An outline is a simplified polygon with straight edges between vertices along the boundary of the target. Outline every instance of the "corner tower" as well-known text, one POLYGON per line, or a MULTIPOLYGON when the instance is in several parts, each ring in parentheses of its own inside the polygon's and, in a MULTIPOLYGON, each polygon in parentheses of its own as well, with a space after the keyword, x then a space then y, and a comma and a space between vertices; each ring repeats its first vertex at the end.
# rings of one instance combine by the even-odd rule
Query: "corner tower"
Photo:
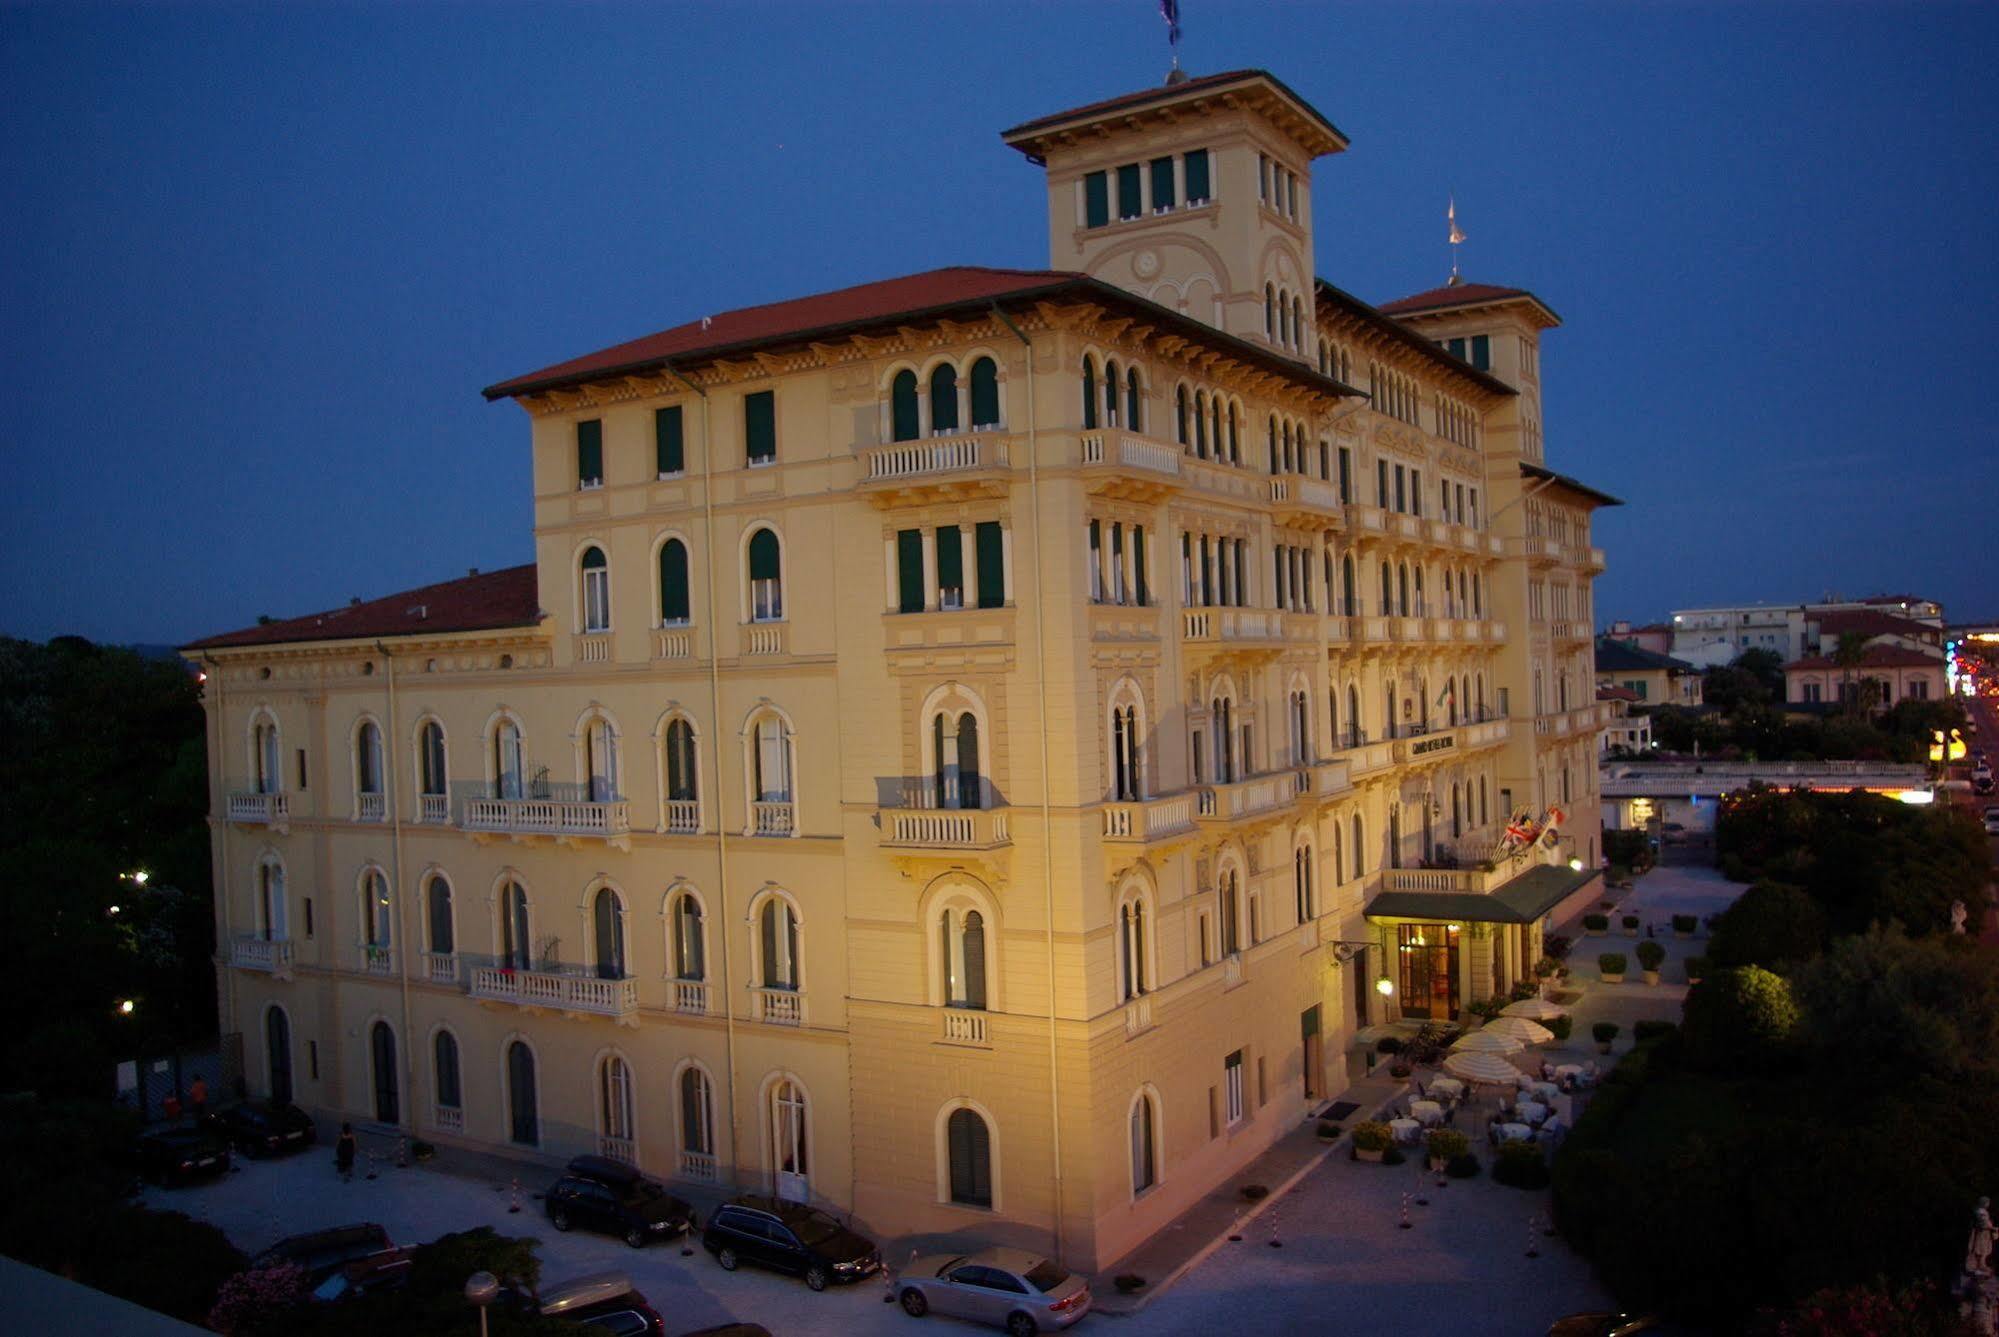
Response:
MULTIPOLYGON (((1523 289, 1455 280, 1444 286, 1383 304, 1380 310, 1480 370, 1488 372, 1518 391, 1519 435, 1518 453, 1523 462, 1538 465, 1543 461, 1541 388, 1538 371, 1538 347, 1540 332, 1560 326, 1560 317, 1532 293, 1523 289)), ((1489 455, 1505 447, 1505 431, 1488 431, 1489 455)))
POLYGON ((1158 87, 1033 120, 1003 132, 1004 141, 1047 170, 1051 268, 1082 272, 1302 361, 1315 349, 1314 324, 1311 164, 1319 157, 1346 149, 1348 141, 1328 119, 1264 70, 1246 70, 1168 82, 1158 87))

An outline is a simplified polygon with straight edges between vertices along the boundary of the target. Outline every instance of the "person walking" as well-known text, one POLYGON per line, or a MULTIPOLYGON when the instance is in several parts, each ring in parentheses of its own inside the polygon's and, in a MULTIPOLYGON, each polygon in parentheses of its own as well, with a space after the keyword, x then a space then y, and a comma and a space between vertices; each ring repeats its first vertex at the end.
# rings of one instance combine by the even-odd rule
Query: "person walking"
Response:
POLYGON ((198 1125, 206 1113, 208 1090, 204 1077, 198 1074, 194 1078, 189 1089, 189 1107, 198 1125))
POLYGON ((350 1123, 343 1122, 336 1144, 336 1167, 344 1181, 350 1181, 356 1159, 358 1144, 350 1123))

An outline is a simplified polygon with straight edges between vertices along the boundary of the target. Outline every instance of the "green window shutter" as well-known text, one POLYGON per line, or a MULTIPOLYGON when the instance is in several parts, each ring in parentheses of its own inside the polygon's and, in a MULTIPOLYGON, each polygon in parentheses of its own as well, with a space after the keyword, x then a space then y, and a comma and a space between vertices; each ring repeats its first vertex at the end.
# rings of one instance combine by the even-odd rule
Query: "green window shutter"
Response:
POLYGON ((1122 220, 1137 218, 1143 213, 1141 168, 1136 164, 1126 164, 1117 169, 1118 216, 1122 220))
POLYGON ((1140 606, 1146 606, 1150 602, 1147 584, 1146 565, 1147 558, 1144 527, 1142 525, 1133 527, 1132 540, 1135 603, 1140 606))
POLYGON ((933 372, 930 380, 931 422, 933 432, 955 431, 959 427, 956 367, 947 362, 939 365, 933 372))
POLYGON ((1184 161, 1186 201, 1190 204, 1205 202, 1210 198, 1210 161, 1208 150, 1196 150, 1185 155, 1184 161))
POLYGON ((898 442, 914 440, 919 436, 920 428, 916 373, 905 368, 893 378, 891 396, 892 440, 898 442))
POLYGON ((676 474, 685 471, 683 409, 678 405, 656 410, 655 417, 657 472, 663 475, 676 474))
POLYGON ((660 550, 661 622, 670 623, 686 622, 690 616, 687 549, 679 540, 669 540, 660 550))
POLYGON ((898 611, 905 613, 922 612, 925 607, 921 530, 910 529, 897 532, 898 611))
POLYGON ((602 449, 602 420, 585 420, 577 423, 577 461, 579 486, 593 486, 603 482, 602 449))
POLYGON ((937 578, 940 590, 955 589, 962 591, 964 582, 962 541, 959 526, 939 526, 935 533, 937 578))
POLYGON ((770 529, 760 529, 750 540, 748 551, 750 574, 752 580, 777 580, 780 576, 780 550, 776 535, 770 529))
POLYGON ((1471 360, 1474 367, 1480 370, 1490 370, 1490 338, 1486 335, 1473 336, 1471 343, 1471 360))
POLYGON ((1461 360, 1466 359, 1466 342, 1463 337, 1449 339, 1446 345, 1447 351, 1461 360))
POLYGON ((1083 364, 1083 425, 1085 429, 1095 429, 1098 425, 1098 418, 1095 365, 1092 358, 1085 356, 1083 364))
POLYGON ((1174 170, 1174 163, 1171 157, 1153 159, 1151 163, 1151 203, 1155 211, 1163 208, 1170 209, 1176 205, 1174 170))
POLYGON ((773 391, 762 391, 747 395, 744 400, 744 425, 747 461, 754 462, 774 460, 776 452, 773 391))
POLYGON ((1101 227, 1109 223, 1108 181, 1106 172, 1099 171, 1088 174, 1085 178, 1085 226, 1091 228, 1101 227))
POLYGON ((975 528, 975 540, 978 586, 978 605, 983 608, 1000 607, 1005 604, 1004 573, 1001 527, 998 522, 980 522, 975 528))
POLYGON ((971 371, 971 399, 972 425, 974 429, 998 426, 1001 422, 999 393, 997 382, 997 367, 993 359, 982 357, 975 362, 971 371))

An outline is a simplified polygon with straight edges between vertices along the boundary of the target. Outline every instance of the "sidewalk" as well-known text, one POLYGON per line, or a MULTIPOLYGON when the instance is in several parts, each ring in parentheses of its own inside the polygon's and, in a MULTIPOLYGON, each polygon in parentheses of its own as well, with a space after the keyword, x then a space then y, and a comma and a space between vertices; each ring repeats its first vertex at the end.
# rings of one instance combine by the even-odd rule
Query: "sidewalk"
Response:
POLYGON ((1316 1120, 1309 1120, 1285 1136, 1096 1279, 1093 1313, 1132 1318, 1256 1217, 1277 1204, 1291 1188, 1335 1153, 1345 1154, 1353 1124, 1374 1115, 1407 1087, 1407 1079, 1391 1079, 1384 1070, 1355 1082, 1335 1100, 1355 1103, 1360 1108, 1340 1122, 1347 1131, 1334 1143, 1321 1143, 1316 1136, 1316 1120), (1144 1289, 1130 1295, 1119 1292, 1111 1282, 1112 1276, 1133 1272, 1147 1279, 1144 1289), (1270 1192, 1256 1203, 1243 1200, 1240 1190, 1246 1184, 1264 1184, 1270 1192))

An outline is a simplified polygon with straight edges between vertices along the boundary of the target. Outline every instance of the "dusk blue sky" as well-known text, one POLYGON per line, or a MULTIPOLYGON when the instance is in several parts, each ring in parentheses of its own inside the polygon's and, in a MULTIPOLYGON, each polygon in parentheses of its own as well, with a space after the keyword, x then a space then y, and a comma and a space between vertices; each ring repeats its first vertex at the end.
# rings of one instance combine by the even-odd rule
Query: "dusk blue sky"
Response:
MULTIPOLYGON (((9 497, 0 539, 0 633, 171 642, 531 558, 526 415, 477 393, 499 379, 709 313, 949 264, 1046 265, 1042 181, 996 132, 1030 117, 1158 83, 1169 60, 1155 0, 1050 4, 0 6, 0 377, 9 497)), ((1456 193, 1468 278, 1531 288, 1565 318, 1543 341, 1547 461, 1630 502, 1598 517, 1597 619, 1650 619, 1675 606, 1910 590, 1942 599, 1954 616, 1999 617, 1990 550, 1999 479, 1992 396, 1999 244, 1999 5, 1256 5, 1184 0, 1182 63, 1194 74, 1258 65, 1281 77, 1351 137, 1352 149, 1316 165, 1316 248, 1322 276, 1375 302, 1434 286, 1448 274, 1443 206, 1456 193)))

